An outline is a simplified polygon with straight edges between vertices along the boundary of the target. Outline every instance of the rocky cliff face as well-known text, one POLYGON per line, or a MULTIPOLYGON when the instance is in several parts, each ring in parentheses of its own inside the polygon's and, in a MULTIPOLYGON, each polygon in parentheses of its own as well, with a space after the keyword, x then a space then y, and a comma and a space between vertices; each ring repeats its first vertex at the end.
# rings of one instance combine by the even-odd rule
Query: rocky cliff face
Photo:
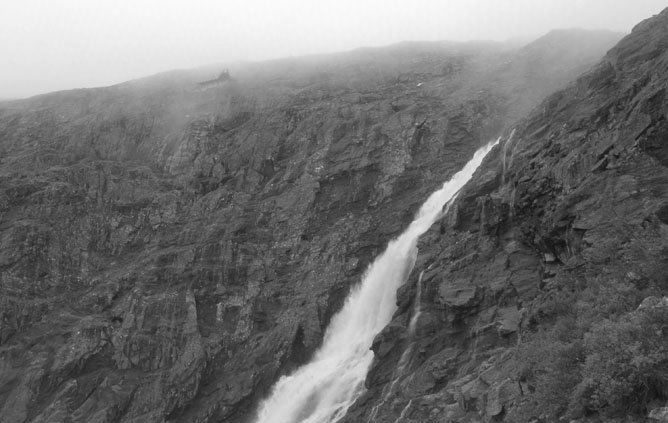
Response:
MULTIPOLYGON (((409 43, 389 48, 231 68, 232 80, 204 87, 196 83, 212 78, 204 72, 176 72, 107 88, 61 92, 0 105, 0 422, 245 422, 251 420, 256 404, 278 377, 306 360, 319 343, 330 318, 377 251, 410 220, 419 203, 468 159, 472 152, 549 93, 592 64, 619 38, 614 34, 589 34, 587 50, 555 48, 569 42, 553 35, 550 48, 509 50, 490 44, 409 43)), ((551 184, 533 185, 534 174, 523 170, 532 154, 547 154, 532 137, 556 137, 557 124, 542 129, 542 114, 524 123, 508 146, 505 174, 490 167, 461 201, 456 220, 442 237, 437 229, 425 239, 421 261, 425 274, 425 317, 420 321, 421 345, 411 363, 412 384, 401 397, 380 407, 379 420, 394 417, 411 399, 410 413, 467 381, 478 381, 480 368, 516 342, 520 324, 517 307, 536 299, 548 266, 555 275, 607 231, 590 219, 576 227, 573 218, 554 236, 542 222, 561 222, 531 211, 563 202, 551 184), (553 257, 547 266, 536 253, 537 245, 553 257)), ((402 306, 393 324, 377 338, 378 361, 369 378, 369 391, 352 413, 365 416, 390 380, 401 378, 391 370, 402 349, 402 335, 415 281, 402 292, 402 306)), ((597 172, 600 179, 627 160, 620 140, 610 150, 574 156, 580 168, 562 171, 573 194, 593 155, 609 159, 597 172)), ((605 89, 642 58, 632 53, 587 77, 605 89)), ((646 128, 637 154, 651 170, 661 150, 661 124, 646 128)), ((564 94, 545 103, 545 113, 569 123, 572 96, 564 94)), ((576 151, 565 144, 545 159, 536 159, 531 171, 549 177, 548 160, 576 151)), ((663 216, 659 194, 643 203, 642 214, 663 216)), ((650 185, 621 178, 630 210, 638 204, 630 187, 650 185)), ((599 125, 611 125, 625 105, 608 105, 599 125)), ((470 411, 481 395, 466 390, 456 398, 470 411)), ((503 396, 516 385, 490 378, 490 384, 503 396)), ((454 396, 441 401, 434 418, 448 411, 454 396)), ((584 81, 570 91, 583 96, 588 90, 584 81)), ((623 44, 608 57, 622 57, 623 44)), ((637 277, 647 278, 645 269, 635 269, 637 277)), ((564 218, 579 204, 572 200, 564 218)), ((568 141, 581 145, 585 136, 568 141)))
POLYGON ((668 397, 667 296, 668 246, 668 9, 659 15, 640 23, 589 72, 547 99, 526 118, 505 132, 499 147, 488 158, 458 200, 448 218, 423 238, 416 271, 400 296, 400 308, 392 322, 374 341, 376 360, 367 379, 368 391, 349 412, 348 421, 411 422, 469 422, 644 421, 648 413, 660 420, 668 397), (408 321, 415 312, 416 288, 420 273, 423 292, 416 337, 405 337, 408 321))

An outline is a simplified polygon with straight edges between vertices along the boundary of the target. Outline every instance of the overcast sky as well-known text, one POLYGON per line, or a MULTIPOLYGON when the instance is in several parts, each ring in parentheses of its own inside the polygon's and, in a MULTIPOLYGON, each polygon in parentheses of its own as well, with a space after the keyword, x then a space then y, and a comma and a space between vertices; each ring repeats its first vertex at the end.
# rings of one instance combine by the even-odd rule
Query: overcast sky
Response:
POLYGON ((385 45, 405 40, 460 40, 483 39, 501 40, 530 35, 540 35, 551 29, 576 27, 629 32, 636 23, 659 12, 668 5, 667 0, 0 0, 0 98, 21 97, 62 89, 108 85, 170 69, 194 67, 222 61, 255 60, 348 50, 356 47, 385 45))

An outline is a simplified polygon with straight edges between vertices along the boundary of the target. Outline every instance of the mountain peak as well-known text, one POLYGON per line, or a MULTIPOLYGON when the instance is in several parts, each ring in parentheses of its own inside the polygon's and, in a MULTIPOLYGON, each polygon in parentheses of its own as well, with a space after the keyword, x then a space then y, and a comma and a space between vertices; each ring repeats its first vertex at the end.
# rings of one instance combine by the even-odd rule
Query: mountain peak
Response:
POLYGON ((612 46, 627 34, 606 30, 592 30, 577 28, 570 28, 568 29, 555 29, 540 37, 523 47, 523 50, 534 52, 543 52, 554 48, 575 50, 582 51, 584 55, 589 51, 604 45, 612 46))
POLYGON ((660 13, 637 24, 629 35, 625 37, 613 48, 609 52, 607 56, 608 60, 618 67, 623 68, 628 65, 632 66, 637 63, 645 62, 664 53, 668 45, 668 7, 660 13))

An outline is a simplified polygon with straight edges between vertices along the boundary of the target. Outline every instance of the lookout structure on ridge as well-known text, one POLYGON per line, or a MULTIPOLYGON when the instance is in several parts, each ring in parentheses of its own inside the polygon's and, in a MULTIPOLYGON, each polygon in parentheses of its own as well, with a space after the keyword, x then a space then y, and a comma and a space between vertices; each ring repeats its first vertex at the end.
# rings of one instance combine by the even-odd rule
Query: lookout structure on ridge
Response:
POLYGON ((225 68, 219 75, 217 78, 201 82, 198 83, 199 86, 207 86, 219 84, 228 81, 232 79, 229 72, 229 69, 225 68))

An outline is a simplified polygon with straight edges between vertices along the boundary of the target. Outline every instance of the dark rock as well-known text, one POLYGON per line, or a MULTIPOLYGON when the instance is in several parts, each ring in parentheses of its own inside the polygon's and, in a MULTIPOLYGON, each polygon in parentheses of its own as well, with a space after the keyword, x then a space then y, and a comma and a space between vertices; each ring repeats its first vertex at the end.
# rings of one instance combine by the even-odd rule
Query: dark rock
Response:
POLYGON ((442 304, 453 307, 465 307, 475 305, 477 288, 474 286, 470 286, 470 281, 463 280, 465 281, 459 281, 453 282, 445 281, 440 285, 439 292, 442 304))

